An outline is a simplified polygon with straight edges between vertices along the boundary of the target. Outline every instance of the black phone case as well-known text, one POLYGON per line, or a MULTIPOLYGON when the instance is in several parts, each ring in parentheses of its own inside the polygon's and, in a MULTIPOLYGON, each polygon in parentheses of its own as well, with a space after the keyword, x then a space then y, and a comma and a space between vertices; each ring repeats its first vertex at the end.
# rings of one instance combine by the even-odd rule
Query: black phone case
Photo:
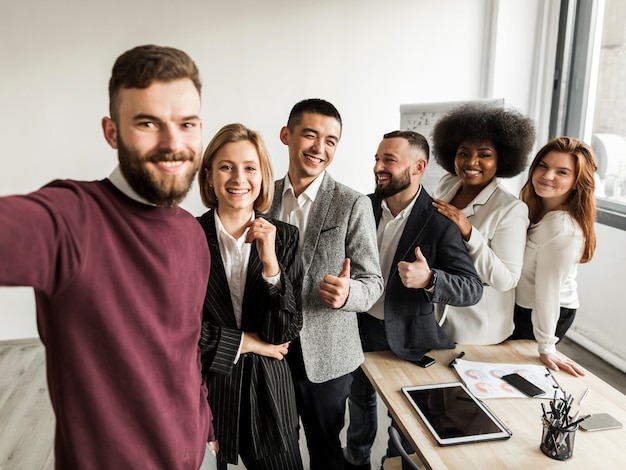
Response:
POLYGON ((545 391, 530 382, 519 374, 514 373, 502 376, 502 380, 504 380, 513 386, 517 389, 525 394, 530 397, 534 397, 545 393, 545 391))
POLYGON ((429 367, 430 366, 436 363, 435 359, 432 358, 428 356, 423 356, 420 360, 414 361, 410 361, 417 365, 423 368, 429 367))

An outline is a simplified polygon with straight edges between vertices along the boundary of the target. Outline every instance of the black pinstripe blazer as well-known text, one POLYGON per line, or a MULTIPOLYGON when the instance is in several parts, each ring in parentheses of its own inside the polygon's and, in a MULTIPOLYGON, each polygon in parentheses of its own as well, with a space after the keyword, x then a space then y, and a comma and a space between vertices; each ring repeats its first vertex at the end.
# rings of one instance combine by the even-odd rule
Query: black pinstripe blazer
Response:
POLYGON ((220 446, 220 457, 236 464, 238 452, 240 415, 243 407, 249 407, 254 453, 259 458, 286 450, 285 436, 296 429, 298 420, 292 379, 287 362, 250 353, 241 356, 238 362, 234 363, 243 332, 256 332, 261 340, 276 344, 296 339, 302 326, 301 296, 302 266, 298 248, 298 228, 276 220, 268 219, 276 228, 276 251, 281 270, 282 292, 262 279, 262 267, 255 244, 252 244, 243 298, 241 329, 237 328, 228 283, 220 252, 215 224, 214 211, 210 210, 198 218, 205 232, 211 255, 211 270, 203 310, 202 330, 200 344, 203 372, 208 388, 208 398, 213 412, 215 432, 220 446))

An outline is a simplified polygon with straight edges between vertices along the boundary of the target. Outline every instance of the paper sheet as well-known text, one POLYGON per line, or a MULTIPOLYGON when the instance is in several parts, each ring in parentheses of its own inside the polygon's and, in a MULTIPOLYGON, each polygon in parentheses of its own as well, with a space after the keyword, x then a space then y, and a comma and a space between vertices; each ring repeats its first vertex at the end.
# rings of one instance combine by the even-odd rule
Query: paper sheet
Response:
POLYGON ((542 389, 547 392, 534 398, 554 399, 556 390, 556 398, 564 398, 564 393, 549 370, 543 366, 531 364, 514 364, 477 362, 457 359, 454 366, 459 376, 471 392, 479 399, 494 398, 529 398, 506 382, 501 379, 504 374, 517 373, 542 389))

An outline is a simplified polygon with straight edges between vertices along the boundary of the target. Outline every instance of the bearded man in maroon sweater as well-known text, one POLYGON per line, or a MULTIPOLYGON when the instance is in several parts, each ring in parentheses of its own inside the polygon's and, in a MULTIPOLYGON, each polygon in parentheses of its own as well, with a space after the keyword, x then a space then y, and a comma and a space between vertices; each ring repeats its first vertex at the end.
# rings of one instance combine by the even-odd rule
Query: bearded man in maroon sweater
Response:
POLYGON ((110 146, 118 151, 119 165, 107 179, 88 182, 57 180, 28 195, 0 197, 0 286, 33 286, 36 298, 38 330, 46 351, 48 388, 56 417, 55 464, 56 469, 143 469, 192 470, 215 468, 215 444, 205 386, 201 379, 198 351, 202 307, 211 263, 204 233, 194 217, 176 205, 186 196, 200 164, 202 147, 199 74, 195 63, 182 51, 166 47, 140 46, 122 54, 116 61, 109 84, 110 116, 102 120, 104 135, 110 146))

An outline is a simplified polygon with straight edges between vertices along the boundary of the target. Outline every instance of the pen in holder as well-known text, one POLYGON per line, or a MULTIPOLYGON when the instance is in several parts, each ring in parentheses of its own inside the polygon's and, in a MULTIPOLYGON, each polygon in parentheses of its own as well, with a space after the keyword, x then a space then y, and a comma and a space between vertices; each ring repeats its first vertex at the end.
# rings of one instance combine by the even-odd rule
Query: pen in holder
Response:
POLYGON ((561 427, 555 424, 550 413, 548 413, 548 417, 543 419, 543 430, 540 450, 546 455, 557 460, 567 460, 571 458, 573 454, 573 450, 575 433, 578 428, 578 424, 567 427, 561 427))
POLYGON ((571 399, 559 400, 551 400, 550 404, 551 412, 546 412, 542 403, 543 415, 543 428, 540 449, 545 455, 557 460, 569 460, 573 455, 573 449, 575 436, 580 420, 571 421, 569 415, 571 407, 571 399))

